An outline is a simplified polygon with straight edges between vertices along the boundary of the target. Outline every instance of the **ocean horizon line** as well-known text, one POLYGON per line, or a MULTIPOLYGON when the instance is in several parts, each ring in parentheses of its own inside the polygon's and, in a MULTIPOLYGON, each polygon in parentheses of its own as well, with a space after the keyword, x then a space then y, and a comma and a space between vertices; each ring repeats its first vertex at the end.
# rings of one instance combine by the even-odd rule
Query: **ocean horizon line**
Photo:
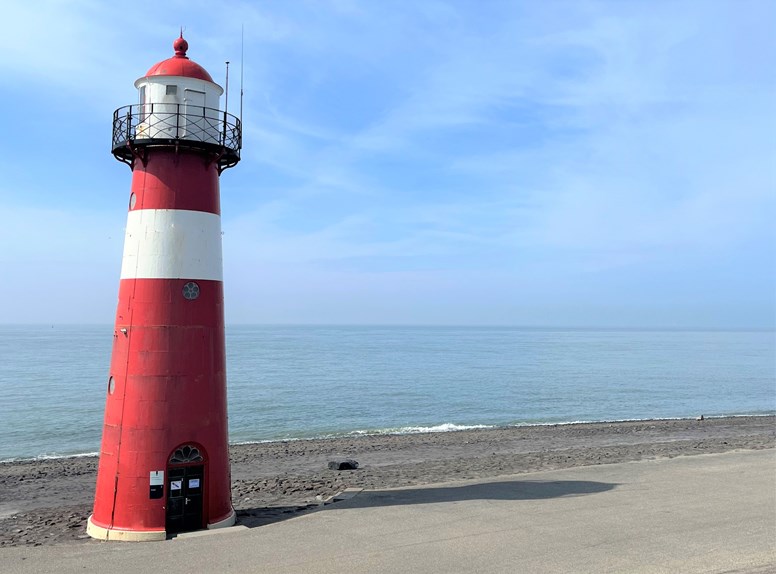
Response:
MULTIPOLYGON (((496 329, 552 332, 553 331, 604 332, 757 332, 776 332, 776 325, 769 327, 746 326, 732 327, 688 326, 662 326, 592 325, 544 325, 452 323, 352 323, 256 323, 226 322, 225 328, 255 327, 268 328, 359 328, 412 329, 496 329)), ((51 328, 72 327, 102 327, 109 329, 114 327, 114 323, 75 323, 67 322, 59 323, 41 322, 19 323, 0 323, 0 328, 9 327, 29 328, 50 326, 51 328)))

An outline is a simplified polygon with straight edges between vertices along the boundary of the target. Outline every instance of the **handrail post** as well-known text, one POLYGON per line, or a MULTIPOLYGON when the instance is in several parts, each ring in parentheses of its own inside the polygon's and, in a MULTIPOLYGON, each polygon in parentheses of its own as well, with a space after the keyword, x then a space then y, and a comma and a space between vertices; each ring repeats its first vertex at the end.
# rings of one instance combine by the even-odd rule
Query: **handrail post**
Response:
POLYGON ((126 117, 126 121, 127 125, 126 130, 126 141, 129 141, 131 138, 131 114, 132 106, 129 106, 126 117))
POLYGON ((176 104, 177 108, 176 109, 176 138, 174 139, 180 139, 180 108, 181 104, 177 103, 179 104, 176 104))

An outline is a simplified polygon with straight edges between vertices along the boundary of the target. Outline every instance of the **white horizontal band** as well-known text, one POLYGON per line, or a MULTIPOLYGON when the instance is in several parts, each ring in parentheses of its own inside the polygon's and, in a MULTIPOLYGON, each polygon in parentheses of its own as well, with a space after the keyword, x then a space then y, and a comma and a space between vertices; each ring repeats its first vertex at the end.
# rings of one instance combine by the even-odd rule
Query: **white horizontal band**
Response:
POLYGON ((128 215, 121 272, 121 279, 147 278, 152 279, 181 279, 222 280, 222 256, 220 216, 216 214, 186 210, 152 209, 131 210, 128 215))

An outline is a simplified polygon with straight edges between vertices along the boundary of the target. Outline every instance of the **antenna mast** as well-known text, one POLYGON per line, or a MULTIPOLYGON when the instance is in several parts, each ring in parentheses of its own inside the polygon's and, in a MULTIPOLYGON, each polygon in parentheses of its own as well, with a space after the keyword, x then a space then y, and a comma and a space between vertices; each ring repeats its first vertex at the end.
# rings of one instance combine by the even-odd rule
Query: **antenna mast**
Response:
POLYGON ((244 22, 241 26, 241 53, 240 86, 240 122, 242 125, 243 107, 243 86, 244 64, 244 22))
POLYGON ((228 106, 229 84, 229 66, 230 62, 226 60, 225 65, 226 63, 226 69, 225 92, 225 107, 224 112, 226 113, 228 110, 228 106))

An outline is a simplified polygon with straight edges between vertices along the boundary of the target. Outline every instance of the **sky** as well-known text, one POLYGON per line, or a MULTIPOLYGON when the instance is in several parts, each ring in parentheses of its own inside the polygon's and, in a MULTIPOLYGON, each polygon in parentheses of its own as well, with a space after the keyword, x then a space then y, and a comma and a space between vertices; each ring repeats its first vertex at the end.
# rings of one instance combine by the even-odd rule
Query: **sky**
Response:
POLYGON ((138 101, 133 82, 155 63, 172 56, 172 43, 183 25, 190 56, 224 86, 225 62, 231 61, 229 112, 238 111, 242 27, 244 144, 241 163, 221 176, 226 324, 368 324, 705 329, 776 328, 776 10, 774 1, 522 1, 348 0, 132 2, 12 0, 3 4, 5 27, 0 39, 0 130, 0 214, 0 323, 110 323, 114 320, 131 172, 109 153, 113 110, 138 101))

